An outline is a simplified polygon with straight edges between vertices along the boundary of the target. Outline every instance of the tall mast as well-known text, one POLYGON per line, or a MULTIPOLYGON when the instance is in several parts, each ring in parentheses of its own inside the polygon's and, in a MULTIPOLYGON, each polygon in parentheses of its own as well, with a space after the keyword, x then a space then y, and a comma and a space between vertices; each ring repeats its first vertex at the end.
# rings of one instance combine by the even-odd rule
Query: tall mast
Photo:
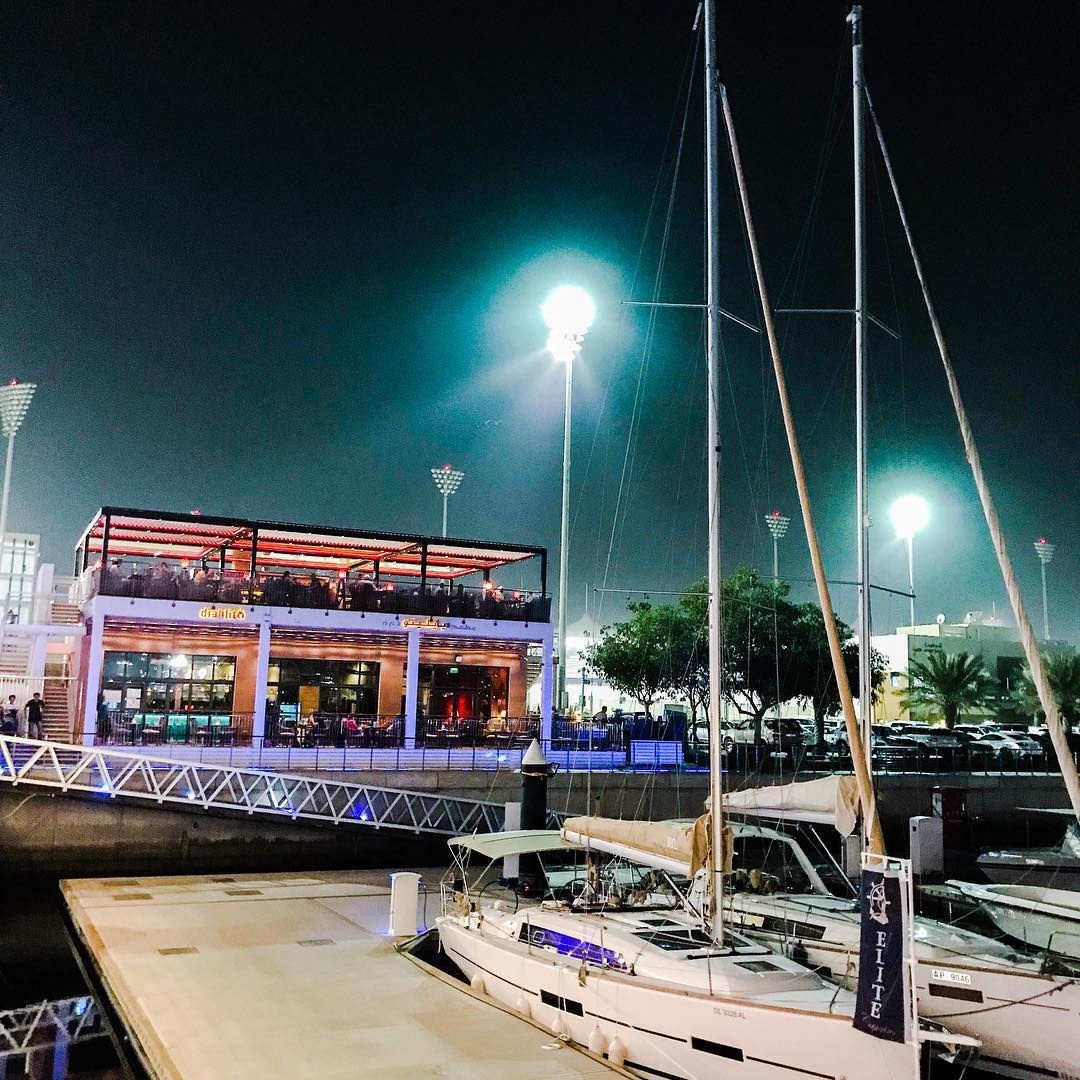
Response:
POLYGON ((855 264, 854 301, 856 409, 856 493, 858 616, 857 622, 859 670, 858 689, 860 727, 863 745, 869 762, 871 752, 872 692, 870 622, 869 516, 866 431, 868 396, 868 378, 866 353, 868 322, 866 304, 867 290, 863 45, 862 26, 862 6, 856 3, 848 17, 852 32, 853 148, 854 180, 854 242, 855 264))
POLYGON ((720 334, 719 193, 719 82, 716 58, 716 17, 715 0, 704 0, 705 74, 705 141, 707 262, 706 275, 707 333, 706 337, 708 414, 707 437, 708 499, 708 574, 709 606, 708 626, 709 680, 709 747, 711 814, 711 842, 710 923, 713 939, 722 944, 723 852, 721 733, 721 670, 722 624, 720 527, 720 433, 719 418, 721 345, 720 334))

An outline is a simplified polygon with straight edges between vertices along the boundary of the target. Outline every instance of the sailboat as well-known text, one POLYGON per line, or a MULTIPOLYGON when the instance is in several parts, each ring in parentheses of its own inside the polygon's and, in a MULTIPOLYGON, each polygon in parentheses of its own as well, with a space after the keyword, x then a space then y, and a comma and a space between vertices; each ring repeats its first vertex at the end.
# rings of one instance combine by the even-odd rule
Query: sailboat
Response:
MULTIPOLYGON (((929 920, 920 920, 916 929, 916 986, 921 1014, 946 1022, 952 1030, 981 1040, 980 1066, 1007 1076, 1028 1076, 1031 1069, 1070 1076, 1079 1072, 1076 1033, 1080 1016, 1080 981, 1043 971, 1042 965, 1006 954, 990 941, 929 920), (940 956, 942 947, 951 950, 955 944, 957 953, 947 961, 940 956)), ((861 6, 856 5, 847 19, 852 26, 853 98, 855 112, 856 242, 856 344, 860 407, 857 426, 858 524, 860 599, 860 707, 863 732, 870 733, 868 570, 865 435, 865 325, 866 321, 863 114, 869 103, 862 70, 861 6)), ((844 901, 799 897, 770 898, 767 913, 761 901, 746 895, 732 897, 730 903, 747 915, 742 927, 762 919, 755 936, 802 958, 819 963, 836 979, 853 975, 854 930, 849 913, 838 910, 844 901), (778 932, 771 935, 765 929, 766 914, 778 932)), ((1056 703, 1046 697, 1039 658, 1000 533, 936 319, 927 300, 981 498, 1023 638, 1028 659, 1040 688, 1044 713, 1056 721, 1056 703)), ((782 400, 786 397, 777 341, 732 128, 730 138, 763 313, 782 400)), ((878 138, 906 231, 907 224, 879 127, 878 138)), ((1063 759, 1062 770, 1071 792, 1076 785, 1074 764, 1063 759)), ((789 427, 801 500, 805 496, 792 431, 789 427)), ((856 774, 865 766, 849 734, 856 774)), ((823 611, 829 611, 827 592, 819 581, 823 611)), ((922 270, 912 245, 917 271, 924 284, 922 270)))
MULTIPOLYGON (((639 844, 701 871, 708 909, 690 904, 671 878, 632 877, 626 869, 602 872, 586 848, 585 868, 550 899, 519 910, 520 897, 477 894, 463 870, 444 895, 443 914, 437 921, 440 946, 475 987, 551 1029, 647 1076, 687 1080, 725 1075, 729 1067, 747 1080, 807 1076, 914 1080, 919 1075, 921 1044, 912 994, 903 993, 904 1026, 899 1038, 878 1038, 852 1026, 856 997, 786 957, 778 956, 724 924, 722 903, 728 834, 723 823, 720 756, 720 650, 719 411, 720 389, 719 141, 721 87, 717 78, 715 0, 704 0, 707 221, 709 620, 711 813, 687 825, 655 826, 638 822, 639 844)), ((512 848, 537 854, 559 842, 549 834, 461 838, 452 844, 457 850, 491 855, 512 848)), ((890 916, 883 900, 876 915, 883 924, 903 926, 902 903, 890 916)))

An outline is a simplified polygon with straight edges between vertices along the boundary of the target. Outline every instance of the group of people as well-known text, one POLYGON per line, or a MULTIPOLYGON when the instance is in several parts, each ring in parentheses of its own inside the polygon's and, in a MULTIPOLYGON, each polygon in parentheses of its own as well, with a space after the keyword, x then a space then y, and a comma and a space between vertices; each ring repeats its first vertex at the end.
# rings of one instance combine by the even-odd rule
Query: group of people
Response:
POLYGON ((6 735, 17 735, 39 740, 43 738, 44 703, 39 693, 34 693, 32 697, 24 706, 20 707, 15 694, 10 694, 0 710, 0 731, 6 735))

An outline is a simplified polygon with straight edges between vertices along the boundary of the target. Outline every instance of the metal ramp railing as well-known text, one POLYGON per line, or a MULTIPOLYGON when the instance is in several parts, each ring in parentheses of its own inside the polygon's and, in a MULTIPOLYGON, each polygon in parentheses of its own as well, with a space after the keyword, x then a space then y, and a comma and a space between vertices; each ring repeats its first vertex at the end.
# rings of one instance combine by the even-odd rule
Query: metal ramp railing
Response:
POLYGON ((0 735, 0 782, 43 787, 58 791, 137 800, 163 805, 239 811, 255 815, 451 835, 502 830, 504 804, 311 777, 275 773, 217 764, 159 758, 101 747, 75 745, 0 735))
POLYGON ((47 1001, 14 1009, 0 1011, 0 1067, 7 1057, 51 1049, 62 1039, 67 1043, 75 1043, 97 1038, 107 1034, 92 997, 83 996, 59 1000, 47 1001))

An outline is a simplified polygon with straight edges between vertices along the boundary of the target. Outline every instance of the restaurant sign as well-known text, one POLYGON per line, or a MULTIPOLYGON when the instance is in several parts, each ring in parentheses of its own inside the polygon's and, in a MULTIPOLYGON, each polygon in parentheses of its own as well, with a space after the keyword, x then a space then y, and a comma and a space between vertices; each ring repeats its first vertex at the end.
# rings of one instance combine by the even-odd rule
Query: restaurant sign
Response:
POLYGON ((400 625, 404 629, 414 629, 443 630, 448 629, 450 624, 447 622, 432 618, 410 618, 402 618, 400 625))
POLYGON ((198 614, 199 619, 226 621, 246 621, 248 615, 243 607, 225 607, 207 606, 199 609, 198 614))

